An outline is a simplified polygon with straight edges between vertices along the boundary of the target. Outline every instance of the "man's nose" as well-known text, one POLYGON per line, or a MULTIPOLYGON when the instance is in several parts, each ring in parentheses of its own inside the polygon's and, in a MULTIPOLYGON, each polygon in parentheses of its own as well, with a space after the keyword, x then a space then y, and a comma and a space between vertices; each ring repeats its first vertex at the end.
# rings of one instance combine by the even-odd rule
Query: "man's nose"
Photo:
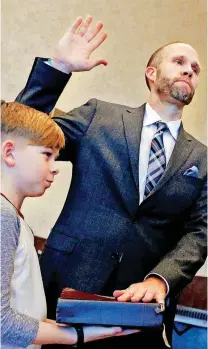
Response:
POLYGON ((182 72, 182 75, 188 76, 190 79, 192 77, 193 73, 192 69, 188 69, 188 68, 182 72))

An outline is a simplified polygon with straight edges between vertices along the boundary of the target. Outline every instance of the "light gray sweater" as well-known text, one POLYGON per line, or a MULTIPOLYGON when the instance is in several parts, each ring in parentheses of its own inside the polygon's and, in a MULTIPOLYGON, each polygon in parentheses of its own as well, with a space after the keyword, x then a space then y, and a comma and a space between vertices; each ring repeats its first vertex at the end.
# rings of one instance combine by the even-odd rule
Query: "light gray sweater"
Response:
POLYGON ((37 334, 39 324, 38 320, 34 319, 29 316, 22 314, 11 308, 10 302, 11 298, 11 282, 14 271, 14 267, 15 253, 18 245, 20 233, 20 220, 17 212, 11 203, 1 196, 1 340, 2 346, 7 346, 11 348, 16 347, 20 347, 25 348, 33 342, 37 334))

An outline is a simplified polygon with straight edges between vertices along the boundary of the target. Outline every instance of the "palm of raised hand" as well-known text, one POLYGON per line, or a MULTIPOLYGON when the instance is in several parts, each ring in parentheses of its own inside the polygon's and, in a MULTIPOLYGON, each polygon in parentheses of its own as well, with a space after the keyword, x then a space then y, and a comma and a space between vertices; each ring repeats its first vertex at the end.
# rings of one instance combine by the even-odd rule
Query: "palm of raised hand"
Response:
POLYGON ((90 29, 89 27, 93 19, 89 16, 84 22, 80 16, 77 19, 64 35, 59 42, 55 50, 54 57, 54 61, 62 62, 67 65, 70 71, 83 71, 90 70, 96 66, 102 64, 107 65, 107 61, 101 58, 92 58, 91 55, 93 51, 101 45, 107 36, 105 33, 99 33, 103 26, 104 25, 100 22, 97 23, 95 29, 90 29))

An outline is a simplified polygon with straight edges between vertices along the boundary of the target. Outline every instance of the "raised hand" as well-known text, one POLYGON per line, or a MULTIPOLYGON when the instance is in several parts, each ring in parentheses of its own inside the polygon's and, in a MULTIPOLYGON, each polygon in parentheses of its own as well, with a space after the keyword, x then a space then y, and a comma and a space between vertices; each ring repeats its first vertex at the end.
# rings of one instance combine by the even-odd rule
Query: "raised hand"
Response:
POLYGON ((142 300, 144 302, 150 302, 151 300, 155 300, 159 303, 164 304, 165 297, 166 295, 167 289, 165 281, 160 278, 154 277, 149 277, 144 281, 140 283, 136 283, 131 285, 126 289, 122 290, 118 290, 114 291, 113 295, 117 298, 118 301, 126 301, 130 300, 133 302, 138 302, 142 300))
POLYGON ((103 22, 98 21, 94 29, 91 28, 92 16, 88 16, 84 21, 82 17, 78 17, 72 25, 66 32, 59 42, 55 50, 53 60, 55 67, 59 65, 65 66, 69 73, 70 72, 87 71, 101 64, 107 65, 107 61, 103 58, 99 58, 91 57, 91 54, 103 43, 107 36, 107 33, 100 32, 103 26, 103 22))

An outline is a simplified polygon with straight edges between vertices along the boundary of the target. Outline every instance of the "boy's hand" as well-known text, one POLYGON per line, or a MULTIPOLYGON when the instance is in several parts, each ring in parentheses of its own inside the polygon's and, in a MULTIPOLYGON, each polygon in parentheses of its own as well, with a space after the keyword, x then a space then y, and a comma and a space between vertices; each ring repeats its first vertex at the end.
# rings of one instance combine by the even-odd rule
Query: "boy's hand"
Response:
POLYGON ((154 299, 159 303, 164 304, 165 297, 167 291, 165 282, 162 279, 154 277, 148 277, 146 280, 140 283, 136 283, 129 286, 127 289, 123 290, 117 290, 113 292, 114 297, 116 297, 118 301, 126 301, 130 300, 133 302, 138 302, 142 300, 144 302, 149 302, 154 299))
POLYGON ((84 342, 86 342, 103 339, 114 336, 118 336, 127 335, 135 333, 140 332, 140 330, 131 329, 127 329, 123 330, 122 329, 121 327, 115 327, 97 326, 85 326, 83 327, 84 333, 84 342))
POLYGON ((58 44, 55 50, 53 59, 51 64, 56 68, 58 68, 58 65, 66 67, 65 71, 71 72, 80 71, 87 71, 101 64, 107 65, 107 60, 100 58, 92 58, 91 55, 104 41, 108 35, 105 33, 100 33, 103 26, 102 22, 97 22, 97 23, 94 29, 90 28, 90 25, 92 21, 92 16, 88 16, 84 21, 82 17, 78 17, 71 27, 67 31, 61 39, 58 44))

